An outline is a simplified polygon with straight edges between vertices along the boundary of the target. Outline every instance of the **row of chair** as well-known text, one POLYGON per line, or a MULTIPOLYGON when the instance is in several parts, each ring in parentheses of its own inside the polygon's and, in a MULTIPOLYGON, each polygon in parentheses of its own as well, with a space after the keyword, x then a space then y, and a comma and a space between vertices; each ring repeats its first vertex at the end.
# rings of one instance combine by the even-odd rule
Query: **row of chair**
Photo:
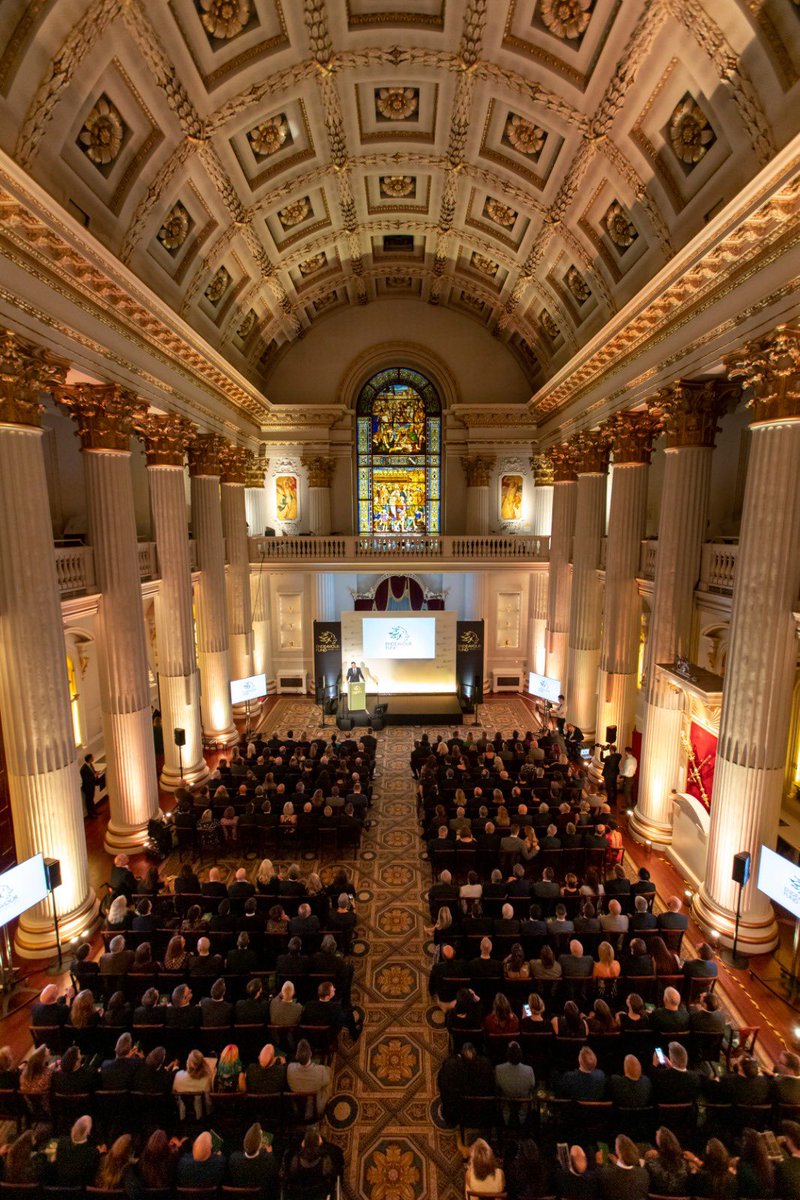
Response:
POLYGON ((144 1054, 158 1046, 165 1046, 169 1055, 182 1063, 193 1048, 201 1049, 205 1055, 218 1055, 227 1044, 237 1044, 243 1061, 254 1061, 265 1044, 271 1043, 281 1050, 292 1051, 299 1039, 306 1038, 317 1057, 330 1062, 335 1046, 335 1037, 328 1026, 301 1024, 289 1027, 266 1024, 233 1024, 225 1026, 184 1029, 167 1027, 163 1024, 130 1024, 118 1027, 99 1027, 83 1029, 51 1026, 31 1026, 30 1031, 34 1046, 46 1045, 53 1054, 60 1054, 71 1045, 76 1045, 85 1056, 113 1057, 116 1042, 122 1033, 128 1032, 144 1054))

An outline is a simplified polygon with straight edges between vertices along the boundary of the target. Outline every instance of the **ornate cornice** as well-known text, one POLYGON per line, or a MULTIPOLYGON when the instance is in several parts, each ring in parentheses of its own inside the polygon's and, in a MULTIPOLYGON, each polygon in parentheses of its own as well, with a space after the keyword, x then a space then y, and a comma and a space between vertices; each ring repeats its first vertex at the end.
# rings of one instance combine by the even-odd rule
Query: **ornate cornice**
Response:
POLYGON ((136 424, 136 432, 144 444, 148 466, 178 466, 183 467, 187 448, 197 431, 190 421, 180 413, 146 413, 136 424))
POLYGON ((602 428, 591 432, 582 432, 578 434, 571 440, 570 444, 574 457, 576 474, 605 474, 607 470, 610 448, 607 436, 603 433, 602 428))
POLYGON ((552 486, 554 481, 552 463, 549 457, 545 454, 538 454, 530 457, 530 465, 533 475, 534 487, 547 486, 552 486))
POLYGON ((265 479, 266 463, 264 459, 260 458, 253 454, 246 473, 246 487, 250 489, 260 489, 264 487, 265 479))
POLYGON ((305 455, 301 457, 301 462, 308 474, 308 482, 310 487, 319 488, 330 488, 335 465, 334 461, 331 457, 322 455, 305 455))
POLYGON ((0 424, 23 425, 38 427, 41 423, 41 413, 44 407, 40 397, 41 391, 49 391, 63 383, 68 368, 41 348, 20 337, 12 331, 1 329, 0 334, 0 424))
POLYGON ((496 460, 494 455, 468 455, 461 457, 461 464, 464 471, 467 487, 488 487, 496 460))
POLYGON ((188 447, 189 469, 190 476, 220 476, 222 471, 221 460, 224 449, 228 444, 224 438, 215 434, 202 434, 194 438, 188 447))
POLYGON ((136 394, 116 384, 95 384, 82 383, 73 385, 63 385, 54 389, 54 399, 67 410, 76 423, 82 451, 103 450, 130 451, 130 438, 135 434, 139 423, 146 413, 148 407, 136 394))
POLYGON ((766 336, 750 342, 741 350, 725 359, 725 364, 731 378, 740 379, 749 395, 745 399, 753 414, 752 423, 776 421, 800 416, 800 325, 781 325, 766 336))
POLYGON ((576 460, 576 455, 571 444, 563 443, 550 448, 548 452, 553 468, 553 475, 554 483, 573 482, 577 481, 576 460))
POLYGON ((617 413, 600 427, 607 436, 614 455, 614 464, 649 464, 654 441, 660 429, 660 422, 656 413, 650 411, 617 413))
POLYGON ((346 414, 347 410, 344 406, 282 405, 274 408, 261 420, 262 427, 266 429, 284 429, 291 430, 297 427, 324 427, 329 429, 346 414))
POLYGON ((655 403, 662 420, 668 449, 690 447, 713 447, 719 427, 717 423, 727 406, 739 393, 739 387, 725 379, 679 379, 670 387, 659 392, 655 403))

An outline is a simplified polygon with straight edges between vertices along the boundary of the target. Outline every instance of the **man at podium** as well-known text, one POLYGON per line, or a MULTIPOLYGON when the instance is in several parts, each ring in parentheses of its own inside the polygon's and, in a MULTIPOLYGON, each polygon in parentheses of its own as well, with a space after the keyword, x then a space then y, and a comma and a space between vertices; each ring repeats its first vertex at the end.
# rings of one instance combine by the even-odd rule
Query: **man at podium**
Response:
POLYGON ((348 704, 350 711, 363 711, 366 707, 366 698, 365 677, 360 667, 353 661, 347 671, 346 678, 348 689, 348 704))

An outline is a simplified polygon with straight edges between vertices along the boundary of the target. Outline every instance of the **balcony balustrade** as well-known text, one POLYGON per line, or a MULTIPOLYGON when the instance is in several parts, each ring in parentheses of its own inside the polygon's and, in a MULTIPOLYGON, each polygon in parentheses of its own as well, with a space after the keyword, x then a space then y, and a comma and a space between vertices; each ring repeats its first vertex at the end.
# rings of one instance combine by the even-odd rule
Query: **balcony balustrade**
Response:
POLYGON ((484 535, 354 535, 306 536, 250 539, 250 562, 311 563, 324 562, 332 566, 347 562, 433 561, 439 564, 486 562, 546 562, 549 557, 549 538, 540 535, 484 535))

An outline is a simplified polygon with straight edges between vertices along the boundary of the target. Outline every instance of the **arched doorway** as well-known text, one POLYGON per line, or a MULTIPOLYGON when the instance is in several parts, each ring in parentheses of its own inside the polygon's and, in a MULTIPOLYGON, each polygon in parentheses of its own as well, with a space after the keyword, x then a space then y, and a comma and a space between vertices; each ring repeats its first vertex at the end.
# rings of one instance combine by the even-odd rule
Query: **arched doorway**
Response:
POLYGON ((436 388, 426 376, 410 368, 394 367, 377 372, 362 388, 357 401, 357 529, 361 534, 438 534, 441 530, 441 402, 436 388))

